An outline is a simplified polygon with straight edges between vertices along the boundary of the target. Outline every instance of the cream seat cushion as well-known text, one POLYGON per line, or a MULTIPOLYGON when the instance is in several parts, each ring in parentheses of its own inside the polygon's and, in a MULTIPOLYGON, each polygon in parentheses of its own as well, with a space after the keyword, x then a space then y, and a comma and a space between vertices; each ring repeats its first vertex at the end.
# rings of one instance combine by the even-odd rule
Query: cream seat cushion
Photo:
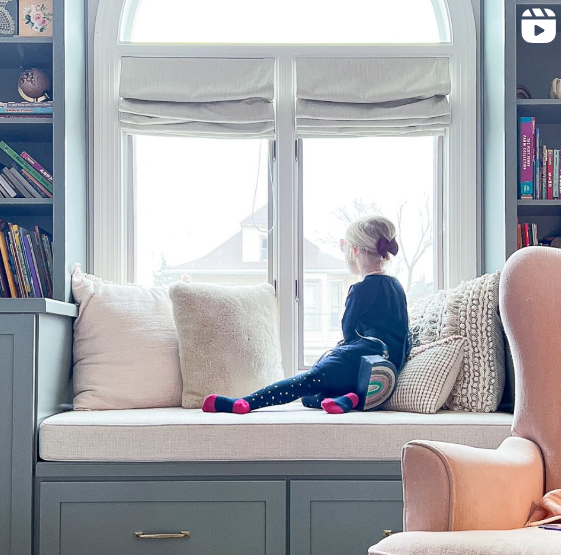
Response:
POLYGON ((396 534, 384 540, 369 550, 369 555, 551 555, 561 553, 561 532, 541 529, 535 527, 503 531, 471 531, 449 532, 411 532, 396 534))
POLYGON ((40 457, 50 461, 93 461, 126 462, 136 461, 271 460, 400 460, 401 446, 413 439, 437 440, 495 449, 510 433, 512 415, 503 413, 484 414, 441 411, 435 414, 420 414, 384 411, 354 412, 344 415, 331 415, 319 410, 304 408, 299 401, 285 406, 267 408, 244 415, 204 413, 198 409, 165 408, 94 412, 75 411, 58 414, 45 420, 40 427, 40 457))

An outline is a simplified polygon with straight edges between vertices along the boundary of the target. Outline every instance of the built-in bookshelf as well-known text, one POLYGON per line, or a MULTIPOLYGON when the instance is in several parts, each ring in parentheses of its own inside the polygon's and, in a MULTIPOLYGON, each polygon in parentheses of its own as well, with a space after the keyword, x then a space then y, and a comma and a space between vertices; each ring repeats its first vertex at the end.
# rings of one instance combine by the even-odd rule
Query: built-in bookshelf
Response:
MULTIPOLYGON (((86 49, 84 0, 71 1, 54 0, 53 12, 53 37, 0 37, 0 102, 24 102, 17 90, 18 79, 24 69, 38 68, 46 73, 52 81, 50 95, 53 101, 53 114, 38 118, 32 116, 0 117, 0 138, 18 153, 26 152, 52 175, 52 198, 0 198, 0 219, 30 230, 38 226, 52 238, 52 299, 59 301, 70 301, 70 274, 74 263, 86 263, 87 170, 86 87, 86 49)), ((13 306, 31 306, 33 299, 12 299, 0 298, 0 311, 13 311, 13 306)), ((0 169, 11 166, 13 162, 6 153, 0 150, 0 169)))
POLYGON ((506 259, 518 249, 517 224, 536 224, 540 241, 546 237, 561 236, 561 199, 520 199, 519 174, 519 122, 521 117, 535 118, 535 126, 540 129, 540 137, 549 149, 561 149, 561 100, 548 98, 552 80, 561 76, 561 32, 550 44, 527 43, 522 37, 522 14, 529 8, 549 8, 561 20, 561 0, 516 1, 506 0, 486 0, 483 4, 482 52, 483 98, 483 215, 484 237, 484 269, 488 271, 501 269, 506 259), (530 93, 530 99, 517 99, 517 88, 522 84, 530 93))

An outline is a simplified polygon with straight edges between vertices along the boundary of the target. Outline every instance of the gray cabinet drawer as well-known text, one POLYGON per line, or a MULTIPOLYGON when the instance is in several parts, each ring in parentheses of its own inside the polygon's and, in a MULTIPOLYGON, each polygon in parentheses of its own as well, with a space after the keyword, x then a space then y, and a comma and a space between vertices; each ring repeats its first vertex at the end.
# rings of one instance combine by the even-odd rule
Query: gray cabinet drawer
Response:
POLYGON ((216 555, 284 555, 286 542, 286 484, 281 482, 164 482, 75 483, 42 483, 40 494, 40 555, 74 555, 78 553, 90 555, 216 555), (142 539, 134 536, 138 531, 147 534, 177 534, 188 530, 189 538, 142 539))
POLYGON ((369 547, 381 540, 384 530, 402 531, 402 481, 346 481, 291 481, 290 536, 291 554, 300 555, 367 555, 369 547))

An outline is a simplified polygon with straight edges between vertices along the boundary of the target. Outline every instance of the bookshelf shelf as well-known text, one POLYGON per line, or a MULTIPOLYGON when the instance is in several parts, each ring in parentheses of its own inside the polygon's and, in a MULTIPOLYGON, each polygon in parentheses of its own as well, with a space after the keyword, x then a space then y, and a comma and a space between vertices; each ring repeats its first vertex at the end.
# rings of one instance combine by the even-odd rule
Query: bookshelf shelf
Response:
POLYGON ((53 44, 53 37, 30 37, 14 36, 12 37, 0 37, 0 44, 19 44, 23 45, 34 44, 53 44))
POLYGON ((540 217, 553 217, 553 218, 561 216, 561 200, 518 200, 517 205, 517 213, 519 217, 527 217, 531 218, 540 217))
POLYGON ((529 206, 541 207, 548 206, 552 206, 561 207, 561 200, 536 200, 530 199, 526 200, 522 199, 523 200, 518 200, 518 206, 526 207, 529 206))
POLYGON ((53 198, 37 198, 33 199, 23 198, 16 198, 12 199, 0 198, 0 206, 1 208, 13 206, 21 206, 28 207, 41 206, 45 205, 52 206, 53 202, 53 198))
POLYGON ((40 313, 45 313, 65 316, 76 317, 78 312, 77 306, 72 304, 66 303, 44 298, 36 299, 29 298, 25 299, 18 298, 16 299, 10 299, 0 298, 0 313, 31 313, 35 314, 40 313))
POLYGON ((0 39, 0 47, 2 54, 0 57, 0 69, 5 69, 9 68, 21 72, 22 68, 35 67, 47 70, 52 69, 53 59, 53 46, 52 42, 37 42, 36 40, 24 41, 6 41, 6 39, 0 39))
POLYGON ((526 0, 516 0, 517 5, 522 6, 537 7, 541 7, 541 6, 545 7, 552 6, 561 6, 561 0, 534 0, 533 2, 526 0))
POLYGON ((539 99, 533 99, 529 100, 517 100, 518 116, 535 117, 537 123, 554 124, 561 124, 561 100, 539 99))
POLYGON ((53 118, 41 118, 20 117, 16 118, 0 118, 0 138, 9 136, 12 141, 19 142, 24 142, 28 141, 37 142, 47 142, 52 141, 52 132, 53 118))

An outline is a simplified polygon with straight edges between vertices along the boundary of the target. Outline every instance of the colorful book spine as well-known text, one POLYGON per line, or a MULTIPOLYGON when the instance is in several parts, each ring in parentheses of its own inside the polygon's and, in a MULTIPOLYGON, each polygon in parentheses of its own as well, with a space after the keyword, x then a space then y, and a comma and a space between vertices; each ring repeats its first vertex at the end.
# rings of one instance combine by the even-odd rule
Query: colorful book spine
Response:
POLYGON ((22 238, 24 244, 26 257, 28 265, 30 272, 32 283, 35 295, 35 297, 42 297, 43 295, 37 272, 38 270, 36 266, 28 234, 23 234, 22 238))
POLYGON ((540 179, 541 171, 541 150, 540 129, 536 127, 535 142, 534 165, 534 198, 539 200, 541 191, 541 183, 540 179))
POLYGON ((7 277, 10 293, 12 298, 17 298, 17 291, 11 264, 9 259, 8 246, 3 232, 0 229, 0 252, 4 266, 7 277))
POLYGON ((542 191, 541 198, 546 200, 547 196, 547 146, 543 144, 542 149, 542 191))
POLYGON ((40 107, 47 108, 47 107, 51 108, 55 105, 53 101, 37 102, 30 102, 24 101, 26 102, 9 102, 5 103, 0 101, 0 106, 13 107, 40 107))
POLYGON ((42 290, 45 296, 52 297, 53 294, 47 276, 47 271, 46 267, 40 246, 38 240, 36 230, 30 232, 30 237, 33 249, 35 259, 37 267, 42 290))
POLYGON ((53 178, 51 174, 40 164, 26 152, 24 151, 21 155, 23 159, 27 161, 31 166, 43 176, 52 184, 53 182, 53 178))
POLYGON ((4 141, 0 141, 0 149, 4 151, 14 161, 21 167, 26 170, 36 179, 52 194, 53 192, 53 185, 30 165, 18 154, 8 145, 4 141))
POLYGON ((554 153, 554 158, 553 181, 553 199, 559 199, 559 150, 555 148, 554 153))
POLYGON ((527 117, 521 117, 519 129, 520 146, 519 189, 521 198, 533 198, 533 151, 535 147, 535 118, 527 117))
POLYGON ((10 171, 14 176, 27 190, 33 197, 38 198, 52 198, 52 195, 46 191, 46 189, 35 180, 31 179, 28 177, 30 174, 25 175, 24 172, 26 171, 13 162, 10 171))
POLYGON ((548 201, 553 199, 553 166, 554 162, 553 157, 553 150, 548 149, 547 154, 547 197, 548 201))
POLYGON ((4 106, 0 106, 0 114, 26 115, 32 115, 36 114, 47 115, 53 115, 53 107, 22 107, 4 106))

